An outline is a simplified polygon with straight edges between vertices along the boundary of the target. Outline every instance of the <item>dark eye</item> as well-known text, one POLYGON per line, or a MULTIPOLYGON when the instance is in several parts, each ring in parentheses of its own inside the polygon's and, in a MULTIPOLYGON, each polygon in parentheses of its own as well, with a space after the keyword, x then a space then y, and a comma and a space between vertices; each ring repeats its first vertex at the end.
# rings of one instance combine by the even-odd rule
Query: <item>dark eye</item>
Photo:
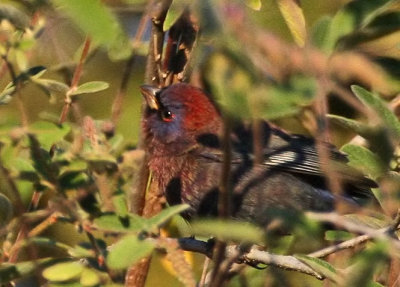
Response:
POLYGON ((161 110, 161 117, 163 121, 168 122, 172 121, 175 116, 171 111, 167 110, 163 110, 162 112, 161 110))

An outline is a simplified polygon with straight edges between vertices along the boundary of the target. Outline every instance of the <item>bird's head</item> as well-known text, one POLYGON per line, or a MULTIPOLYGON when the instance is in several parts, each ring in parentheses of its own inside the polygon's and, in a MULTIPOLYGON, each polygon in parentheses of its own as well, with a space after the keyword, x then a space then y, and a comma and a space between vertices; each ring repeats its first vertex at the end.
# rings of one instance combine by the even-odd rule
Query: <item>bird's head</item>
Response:
POLYGON ((145 85, 141 86, 141 92, 146 101, 146 108, 142 123, 143 132, 148 144, 154 148, 159 148, 162 146, 170 151, 179 153, 189 149, 196 144, 199 136, 206 134, 217 134, 222 126, 220 114, 214 103, 202 90, 188 84, 180 83, 175 84, 163 89, 159 89, 151 86, 145 85))

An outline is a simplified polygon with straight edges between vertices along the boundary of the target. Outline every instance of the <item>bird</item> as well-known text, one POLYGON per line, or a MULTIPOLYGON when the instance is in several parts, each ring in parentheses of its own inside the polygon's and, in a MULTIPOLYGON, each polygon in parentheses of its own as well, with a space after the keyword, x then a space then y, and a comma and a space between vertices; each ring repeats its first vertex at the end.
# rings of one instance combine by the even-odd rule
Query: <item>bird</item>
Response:
MULTIPOLYGON (((334 211, 336 202, 342 201, 355 206, 360 206, 377 201, 370 189, 376 187, 376 183, 349 166, 347 156, 328 143, 323 146, 328 149, 330 160, 340 166, 335 170, 342 181, 342 194, 335 194, 329 189, 317 149, 316 141, 303 135, 291 134, 269 122, 261 120, 262 139, 262 156, 260 161, 254 158, 252 125, 234 118, 229 139, 231 143, 230 169, 231 205, 230 211, 232 218, 264 226, 268 225, 276 216, 307 211, 324 212, 334 211)), ((178 83, 162 88, 142 84, 140 90, 145 100, 145 105, 141 125, 148 161, 148 166, 153 179, 164 194, 169 205, 187 204, 191 207, 182 214, 186 219, 217 217, 219 189, 224 160, 224 151, 221 140, 224 129, 223 113, 215 101, 203 90, 186 83, 178 83)))

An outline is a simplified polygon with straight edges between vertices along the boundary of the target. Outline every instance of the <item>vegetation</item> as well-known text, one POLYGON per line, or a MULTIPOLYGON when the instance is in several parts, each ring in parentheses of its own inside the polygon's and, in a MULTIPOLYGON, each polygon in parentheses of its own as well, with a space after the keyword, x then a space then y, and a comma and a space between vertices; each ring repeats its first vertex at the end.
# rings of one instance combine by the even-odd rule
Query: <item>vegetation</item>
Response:
MULTIPOLYGON (((396 0, 320 1, 276 0, 197 1, 179 0, 122 0, 118 1, 82 0, 4 0, 0 5, 0 243, 0 286, 32 286, 143 286, 171 286, 219 286, 225 281, 228 286, 321 286, 325 283, 341 286, 395 286, 400 278, 400 243, 398 239, 400 190, 399 161, 400 124, 399 120, 400 62, 400 2, 396 0), (294 222, 293 234, 275 237, 260 227, 221 219, 186 223, 178 216, 187 206, 166 207, 146 167, 142 143, 139 136, 141 99, 138 92, 138 84, 147 83, 162 87, 181 80, 207 89, 230 114, 256 123, 259 118, 272 120, 291 131, 314 136, 318 142, 332 142, 348 155, 351 165, 359 169, 380 185, 374 192, 382 206, 382 211, 372 214, 364 210, 346 216, 341 213, 324 214, 308 213, 294 222), (326 223, 337 228, 326 231, 326 223), (267 247, 263 251, 251 245, 267 247)), ((325 173, 334 192, 341 192, 336 175, 328 169, 325 173)))

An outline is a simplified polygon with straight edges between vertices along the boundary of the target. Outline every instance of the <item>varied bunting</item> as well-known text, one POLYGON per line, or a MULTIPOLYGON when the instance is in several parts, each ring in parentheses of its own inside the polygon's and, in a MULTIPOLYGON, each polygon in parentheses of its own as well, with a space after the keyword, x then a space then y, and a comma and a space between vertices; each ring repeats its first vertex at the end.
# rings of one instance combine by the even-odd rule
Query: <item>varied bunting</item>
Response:
MULTIPOLYGON (((338 199, 356 205, 376 200, 369 188, 376 186, 373 181, 366 178, 346 165, 347 157, 330 145, 326 145, 332 161, 342 164, 342 168, 335 169, 343 182, 343 191, 341 196, 333 195, 327 188, 314 140, 298 135, 291 135, 267 122, 262 122, 263 159, 261 164, 254 164, 252 129, 247 124, 235 123, 231 135, 232 148, 231 165, 232 205, 232 217, 266 226, 278 212, 313 210, 311 211, 332 211, 338 199)), ((187 218, 217 215, 218 187, 220 182, 223 162, 223 152, 220 142, 224 127, 220 111, 214 101, 201 90, 188 84, 180 83, 161 89, 146 85, 140 87, 147 104, 142 121, 142 127, 152 176, 164 193, 169 204, 187 203, 191 208, 183 215, 187 218)))

